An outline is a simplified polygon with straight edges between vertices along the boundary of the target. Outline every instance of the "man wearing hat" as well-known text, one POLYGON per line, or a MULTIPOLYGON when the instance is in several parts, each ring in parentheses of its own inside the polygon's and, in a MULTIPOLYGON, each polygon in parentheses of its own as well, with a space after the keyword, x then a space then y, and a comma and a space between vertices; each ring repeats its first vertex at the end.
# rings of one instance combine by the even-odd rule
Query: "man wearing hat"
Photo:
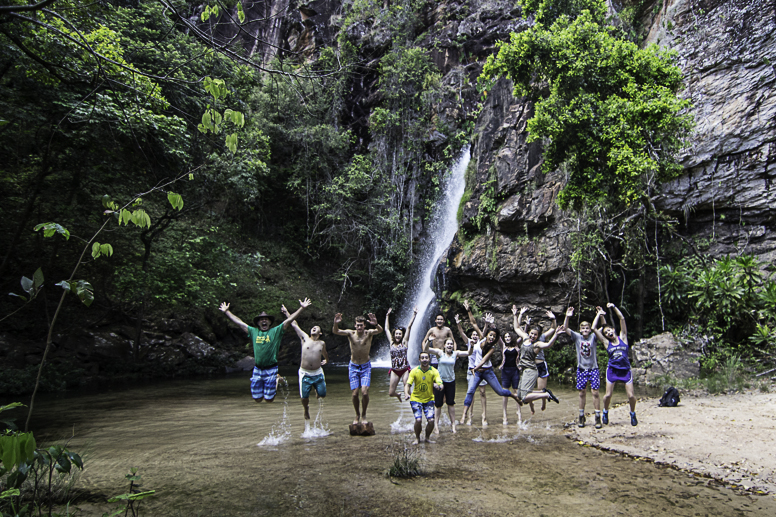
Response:
POLYGON ((308 298, 299 301, 301 307, 286 319, 280 325, 270 328, 275 318, 264 311, 253 319, 255 327, 251 327, 229 311, 230 304, 224 302, 220 305, 219 309, 226 314, 229 318, 249 335, 254 349, 255 366, 251 380, 251 388, 252 396, 256 402, 272 402, 276 396, 278 367, 277 354, 284 332, 302 311, 312 303, 308 298))

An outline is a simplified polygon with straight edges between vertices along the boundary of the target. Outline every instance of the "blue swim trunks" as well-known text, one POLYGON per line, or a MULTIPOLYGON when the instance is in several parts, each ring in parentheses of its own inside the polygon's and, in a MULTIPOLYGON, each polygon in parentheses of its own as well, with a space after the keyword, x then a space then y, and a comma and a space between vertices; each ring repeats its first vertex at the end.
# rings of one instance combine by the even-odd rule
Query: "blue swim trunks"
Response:
POLYGON ((299 373, 300 396, 304 399, 309 398, 311 392, 314 387, 318 397, 326 397, 326 387, 324 375, 322 369, 311 371, 300 368, 299 373))
POLYGON ((276 396, 278 365, 268 368, 263 368, 254 367, 251 379, 251 389, 252 397, 257 400, 264 399, 271 402, 276 396))
POLYGON ((351 361, 349 364, 349 373, 350 389, 354 390, 360 387, 369 387, 371 383, 371 362, 367 362, 363 364, 356 364, 351 361))
POLYGON ((414 401, 410 401, 411 406, 415 419, 422 419, 424 412, 427 420, 434 419, 435 417, 435 405, 434 400, 432 400, 423 403, 414 401))

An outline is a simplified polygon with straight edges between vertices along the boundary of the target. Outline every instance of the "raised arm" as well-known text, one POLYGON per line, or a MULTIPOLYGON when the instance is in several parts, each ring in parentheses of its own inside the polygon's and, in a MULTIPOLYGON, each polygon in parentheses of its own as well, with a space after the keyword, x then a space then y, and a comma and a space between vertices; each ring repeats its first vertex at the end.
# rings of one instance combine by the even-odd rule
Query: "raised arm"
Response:
POLYGON ((619 319, 620 325, 620 337, 623 342, 627 344, 627 328, 624 316, 618 308, 612 303, 608 303, 606 306, 614 310, 615 313, 619 319))
POLYGON ((592 329, 596 336, 599 342, 604 343, 608 343, 598 326, 599 321, 602 315, 605 315, 605 311, 599 305, 596 308, 597 313, 592 325, 592 329))
POLYGON ((421 351, 423 352, 427 352, 430 345, 429 341, 433 341, 433 337, 431 337, 432 335, 433 327, 432 326, 427 332, 422 341, 421 347, 422 347, 421 351))
POLYGON ((233 314, 229 311, 230 304, 224 302, 220 304, 219 309, 233 322, 241 328, 244 332, 248 333, 248 325, 244 322, 238 317, 233 314))
POLYGON ((389 344, 393 344, 393 339, 391 335, 390 325, 389 320, 389 316, 392 312, 392 308, 388 308, 385 319, 385 333, 388 340, 389 344))
POLYGON ((409 323, 408 323, 406 332, 403 338, 404 343, 408 342, 410 334, 412 327, 417 315, 418 309, 417 307, 414 307, 413 312, 413 314, 409 323))
POLYGON ((383 328, 380 326, 374 313, 369 313, 368 316, 370 324, 377 328, 367 330, 368 334, 375 335, 383 332, 383 328))
POLYGON ((569 326, 569 321, 574 312, 574 308, 572 307, 568 307, 566 312, 564 321, 563 326, 566 330, 567 335, 572 336, 572 332, 569 326))
POLYGON ((557 320, 555 315, 551 310, 547 310, 546 315, 551 321, 551 327, 548 331, 543 334, 542 339, 545 340, 550 338, 551 334, 554 330, 558 328, 557 320))
POLYGON ((304 300, 299 300, 300 308, 295 312, 287 317, 283 323, 284 330, 287 330, 291 323, 297 318, 301 311, 310 305, 311 303, 310 299, 306 297, 304 300))
MULTIPOLYGON (((309 335, 304 332, 301 328, 296 321, 291 321, 291 325, 300 339, 304 342, 305 340, 309 339, 309 335)), ((290 314, 285 306, 281 304, 281 311, 288 319, 290 316, 290 314)))
POLYGON ((538 342, 534 344, 535 348, 539 349, 543 349, 551 347, 555 342, 560 334, 566 330, 562 325, 556 328, 554 333, 548 342, 538 342))
POLYGON ((528 310, 527 307, 522 307, 518 313, 517 306, 513 304, 512 308, 513 316, 513 326, 516 333, 519 336, 523 339, 528 339, 528 335, 522 328, 522 320, 524 313, 528 310))
POLYGON ((464 301, 463 304, 464 308, 467 310, 467 314, 470 322, 474 329, 477 333, 480 339, 484 338, 482 331, 478 325, 477 326, 476 320, 473 315, 471 311, 470 306, 468 301, 464 301))
POLYGON ((469 338, 463 329, 460 316, 457 314, 454 316, 458 331, 464 342, 468 342, 469 338))
POLYGON ((342 313, 336 313, 334 319, 332 330, 333 334, 343 336, 349 336, 349 331, 344 331, 339 329, 339 324, 342 320, 342 313))

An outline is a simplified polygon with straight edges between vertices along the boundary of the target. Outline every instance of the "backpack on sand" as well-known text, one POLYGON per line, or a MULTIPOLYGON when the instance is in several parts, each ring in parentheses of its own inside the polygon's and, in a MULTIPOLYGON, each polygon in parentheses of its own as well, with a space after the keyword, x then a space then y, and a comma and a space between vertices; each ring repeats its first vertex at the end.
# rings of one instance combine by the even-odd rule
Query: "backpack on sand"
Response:
POLYGON ((659 403, 659 407, 676 407, 680 401, 679 391, 673 386, 667 389, 664 394, 661 398, 659 403))

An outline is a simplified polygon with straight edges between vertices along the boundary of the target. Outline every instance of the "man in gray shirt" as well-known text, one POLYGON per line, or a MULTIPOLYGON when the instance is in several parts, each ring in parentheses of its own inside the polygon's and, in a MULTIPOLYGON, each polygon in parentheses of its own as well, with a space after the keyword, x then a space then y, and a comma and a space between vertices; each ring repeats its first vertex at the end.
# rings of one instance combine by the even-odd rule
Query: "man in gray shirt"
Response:
POLYGON ((579 414, 578 427, 585 427, 585 410, 587 385, 590 384, 595 410, 595 426, 598 430, 602 427, 601 418, 599 390, 600 386, 600 373, 597 361, 596 337, 592 330, 599 318, 597 314, 592 327, 588 321, 580 322, 580 333, 574 332, 569 326, 569 319, 574 313, 574 307, 569 307, 566 312, 564 326, 568 335, 574 340, 577 357, 576 388, 579 393, 579 414))

